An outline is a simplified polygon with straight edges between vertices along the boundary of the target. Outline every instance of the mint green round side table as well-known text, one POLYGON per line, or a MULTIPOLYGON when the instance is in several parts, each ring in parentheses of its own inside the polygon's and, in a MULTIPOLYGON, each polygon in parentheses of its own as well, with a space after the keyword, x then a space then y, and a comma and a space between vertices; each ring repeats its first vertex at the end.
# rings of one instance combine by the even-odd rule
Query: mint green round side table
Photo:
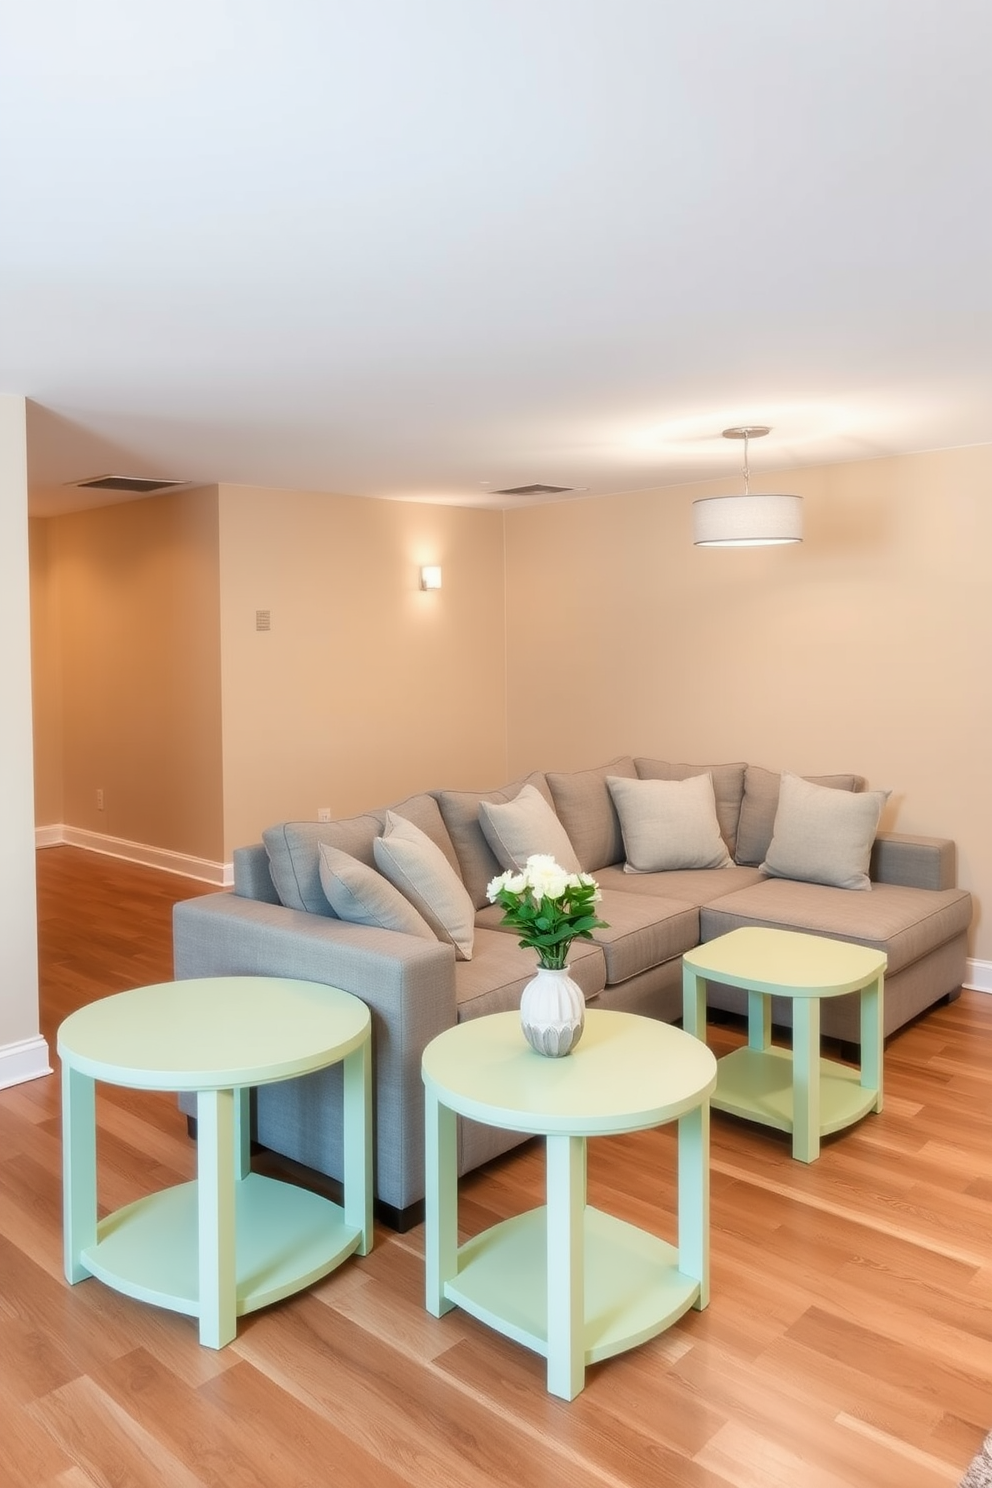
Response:
POLYGON ((517 1011, 470 1019, 438 1035, 423 1053, 423 1075, 426 1091, 426 1278, 428 1311, 439 1317, 455 1305, 547 1359, 547 1388, 568 1401, 584 1388, 585 1367, 652 1338, 692 1308, 706 1307, 709 1287, 709 1097, 716 1080, 716 1060, 704 1044, 670 1025, 628 1013, 589 1009, 581 1042, 566 1058, 545 1059, 526 1044, 517 1011), (678 1121, 678 1247, 586 1204, 586 1138, 651 1128, 678 1121), (456 1113, 498 1127, 545 1137, 547 1205, 504 1221, 458 1247, 456 1113))
POLYGON ((809 1164, 819 1157, 821 1137, 841 1130, 883 1105, 883 985, 887 959, 884 953, 864 946, 820 936, 765 927, 739 927, 683 955, 683 1028, 705 1040, 707 980, 748 990, 748 1044, 721 1058, 712 1107, 792 1134, 792 1157, 809 1164), (860 993, 861 1070, 820 1057, 820 1000, 854 992, 860 993), (782 1049, 771 1045, 771 997, 791 998, 793 1014, 792 1049, 782 1049))
POLYGON ((218 1349, 235 1338, 237 1317, 279 1300, 329 1273, 352 1253, 366 1254, 372 1245, 370 1014, 364 1003, 346 992, 317 983, 261 977, 198 978, 154 985, 106 997, 72 1013, 59 1028, 57 1047, 62 1061, 64 1261, 70 1284, 92 1275, 129 1296, 199 1318, 199 1343, 218 1349), (197 1179, 144 1197, 98 1221, 95 1104, 96 1080, 128 1088, 197 1093, 197 1179), (294 1077, 343 1061, 344 1085, 344 1207, 308 1191, 249 1171, 249 1088, 294 1077))

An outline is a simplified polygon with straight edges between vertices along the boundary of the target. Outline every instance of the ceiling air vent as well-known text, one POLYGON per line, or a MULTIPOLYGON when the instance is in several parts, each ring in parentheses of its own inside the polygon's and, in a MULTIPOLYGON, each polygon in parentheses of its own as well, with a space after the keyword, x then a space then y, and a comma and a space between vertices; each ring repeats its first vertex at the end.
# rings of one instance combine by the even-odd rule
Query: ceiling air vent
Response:
POLYGON ((565 493, 575 488, 563 487, 538 483, 499 490, 493 494, 517 496, 528 496, 565 493))
POLYGON ((189 484, 187 480, 135 477, 108 474, 97 477, 66 483, 81 489, 90 489, 127 492, 138 494, 149 494, 156 491, 189 484))

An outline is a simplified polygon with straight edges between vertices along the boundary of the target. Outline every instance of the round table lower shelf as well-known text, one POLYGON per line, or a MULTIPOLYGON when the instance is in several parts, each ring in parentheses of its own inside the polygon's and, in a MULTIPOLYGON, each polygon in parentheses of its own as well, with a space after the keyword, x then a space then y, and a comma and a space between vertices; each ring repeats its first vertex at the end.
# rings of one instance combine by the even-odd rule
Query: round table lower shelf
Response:
MULTIPOLYGON (((774 1047, 758 1050, 743 1046, 722 1057, 718 1062, 717 1086, 711 1099, 711 1108, 789 1133, 794 1130, 793 1058, 790 1050, 774 1047)), ((873 1109, 878 1099, 878 1090, 860 1085, 860 1070, 820 1057, 819 1065, 820 1134, 828 1135, 844 1129, 873 1109)))
MULTIPOLYGON (((691 1308, 700 1295, 700 1281, 678 1271, 678 1248, 624 1221, 588 1206, 584 1212, 584 1361, 587 1366, 656 1337, 691 1308)), ((547 1358, 547 1216, 545 1205, 497 1224, 459 1248, 457 1275, 445 1283, 444 1295, 474 1317, 547 1358)))
MULTIPOLYGON (((343 1209, 326 1198, 288 1183, 252 1173, 236 1185, 236 1312, 238 1317, 278 1301, 330 1273, 340 1262, 359 1248, 362 1229, 345 1222, 343 1209)), ((95 1277, 127 1296, 192 1316, 199 1315, 198 1244, 198 1183, 193 1181, 150 1194, 113 1213, 99 1223, 96 1244, 81 1251, 81 1263, 95 1277)))

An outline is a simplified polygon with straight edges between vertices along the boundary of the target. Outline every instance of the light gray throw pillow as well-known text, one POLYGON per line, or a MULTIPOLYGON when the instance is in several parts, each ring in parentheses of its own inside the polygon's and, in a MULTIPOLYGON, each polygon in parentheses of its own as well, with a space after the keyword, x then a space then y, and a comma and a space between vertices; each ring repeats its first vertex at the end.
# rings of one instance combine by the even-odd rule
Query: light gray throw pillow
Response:
POLYGON ((467 891, 443 852, 426 834, 411 822, 387 810, 384 832, 373 843, 374 857, 380 870, 424 918, 437 937, 452 944, 458 959, 471 960, 474 940, 474 907, 467 891))
POLYGON ((339 919, 353 923, 398 931, 434 940, 436 936, 426 920, 402 893, 385 877, 349 854, 326 843, 319 844, 319 870, 321 885, 331 907, 339 919))
POLYGON ((887 790, 849 792, 815 784, 797 775, 783 771, 772 839, 760 869, 769 875, 853 890, 871 890, 868 872, 870 856, 881 814, 891 792, 887 790))
POLYGON ((503 870, 522 871, 528 857, 535 854, 549 854, 568 874, 581 872, 578 859, 563 825, 545 798, 535 786, 527 783, 511 801, 502 803, 482 801, 479 807, 479 818, 483 833, 503 870))
POLYGON ((712 777, 708 772, 681 780, 631 779, 608 776, 607 783, 620 819, 626 857, 624 872, 637 873, 727 867, 732 863, 718 823, 712 777))

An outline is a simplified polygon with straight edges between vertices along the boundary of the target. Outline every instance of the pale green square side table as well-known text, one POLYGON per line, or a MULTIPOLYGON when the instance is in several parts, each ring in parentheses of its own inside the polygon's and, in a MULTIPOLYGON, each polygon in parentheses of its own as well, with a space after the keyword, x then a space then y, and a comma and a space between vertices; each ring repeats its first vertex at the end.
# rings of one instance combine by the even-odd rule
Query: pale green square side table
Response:
POLYGON ((217 1349, 235 1338, 237 1317, 285 1297, 329 1273, 351 1253, 366 1254, 372 1246, 372 1190, 370 1013, 360 999, 323 984, 263 977, 199 978, 154 985, 110 996, 75 1011, 58 1029, 58 1052, 62 1060, 64 1261, 70 1284, 92 1275, 126 1295, 198 1318, 200 1343, 217 1349), (198 1179, 151 1194, 98 1221, 95 1086, 97 1079, 132 1089, 197 1092, 198 1179), (250 1172, 248 1102, 250 1087, 297 1076, 343 1062, 344 1207, 306 1189, 250 1172))
POLYGON ((819 1156, 821 1137, 846 1128, 870 1112, 883 1110, 883 987, 886 956, 875 949, 818 936, 764 927, 740 927, 683 955, 683 1028, 705 1041, 707 980, 748 990, 748 1044, 718 1060, 718 1078, 712 1107, 792 1134, 792 1157, 809 1164, 819 1156), (860 993, 861 1070, 820 1057, 820 1000, 855 992, 860 993), (771 997, 791 998, 793 1014, 792 1051, 771 1046, 771 997))
POLYGON ((707 1306, 709 1289, 709 1097, 716 1080, 716 1061, 705 1045, 668 1024, 626 1013, 588 1009, 582 1039, 568 1057, 548 1060, 529 1048, 516 1011, 469 1020, 435 1037, 422 1056, 426 1099, 426 1283, 428 1311, 439 1317, 455 1305, 547 1359, 547 1389, 569 1401, 583 1389, 586 1366, 653 1338, 690 1309, 707 1306), (646 1129, 678 1121, 678 1246, 586 1204, 586 1139, 646 1129), (456 1113, 492 1125, 545 1137, 547 1204, 500 1223, 459 1246, 456 1113))

